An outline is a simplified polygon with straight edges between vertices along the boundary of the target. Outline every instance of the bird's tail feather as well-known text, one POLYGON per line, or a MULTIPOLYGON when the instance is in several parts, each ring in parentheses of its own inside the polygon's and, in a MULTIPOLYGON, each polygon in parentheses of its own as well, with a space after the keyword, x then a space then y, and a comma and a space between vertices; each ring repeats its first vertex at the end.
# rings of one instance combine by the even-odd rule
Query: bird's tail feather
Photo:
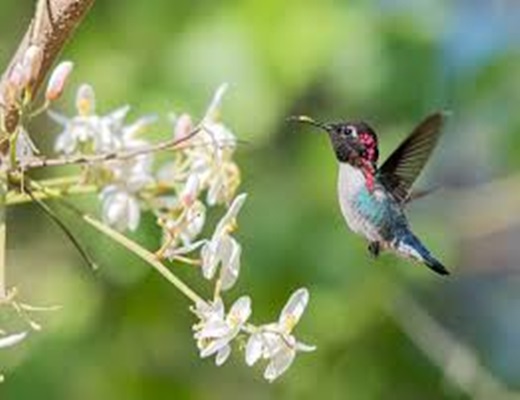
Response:
POLYGON ((443 264, 436 259, 414 234, 408 231, 403 236, 399 241, 397 246, 397 250, 402 253, 421 262, 438 274, 443 275, 449 275, 449 271, 445 268, 443 264))

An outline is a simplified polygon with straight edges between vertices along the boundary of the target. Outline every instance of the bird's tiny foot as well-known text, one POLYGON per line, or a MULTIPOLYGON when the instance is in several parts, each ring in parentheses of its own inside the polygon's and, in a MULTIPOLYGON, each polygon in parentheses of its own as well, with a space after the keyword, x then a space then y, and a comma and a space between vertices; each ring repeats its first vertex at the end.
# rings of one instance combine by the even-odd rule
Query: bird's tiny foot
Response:
POLYGON ((370 242, 368 246, 368 250, 372 257, 376 258, 379 256, 380 250, 380 246, 379 242, 370 242))

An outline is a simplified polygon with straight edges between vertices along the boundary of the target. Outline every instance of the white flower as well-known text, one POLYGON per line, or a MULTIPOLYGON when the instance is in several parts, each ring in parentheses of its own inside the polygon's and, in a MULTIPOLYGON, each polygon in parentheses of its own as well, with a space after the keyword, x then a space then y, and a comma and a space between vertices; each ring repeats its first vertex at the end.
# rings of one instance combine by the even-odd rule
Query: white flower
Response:
POLYGON ((218 224, 210 240, 205 243, 201 251, 203 277, 209 280, 213 278, 219 265, 221 264, 220 275, 221 290, 227 290, 232 287, 238 278, 240 267, 240 262, 241 246, 234 238, 230 236, 230 232, 234 230, 236 224, 235 219, 244 203, 247 196, 245 193, 236 197, 224 216, 218 224))
POLYGON ((131 194, 113 185, 112 186, 108 186, 101 192, 100 196, 102 200, 102 211, 103 221, 109 225, 120 231, 128 230, 135 231, 139 225, 140 217, 140 206, 137 198, 131 194))
POLYGON ((36 151, 36 147, 29 135, 27 131, 22 127, 21 127, 18 134, 16 142, 16 160, 22 163, 27 161, 34 157, 34 152, 36 151))
POLYGON ((137 229, 140 219, 140 208, 138 196, 138 192, 154 181, 151 175, 152 158, 148 155, 141 155, 129 159, 115 160, 105 163, 103 167, 111 173, 110 181, 99 194, 102 201, 102 214, 104 222, 110 225, 121 231, 128 229, 133 231, 137 229))
MULTIPOLYGON (((183 151, 188 175, 197 175, 200 183, 200 190, 207 190, 206 201, 208 205, 222 204, 230 202, 233 197, 240 182, 239 170, 233 160, 233 156, 237 141, 235 135, 223 124, 218 119, 218 114, 220 103, 227 86, 223 84, 216 92, 201 124, 201 131, 186 142, 183 151)), ((181 115, 176 121, 174 132, 174 137, 178 139, 186 137, 193 129, 191 118, 187 115, 181 115)))
POLYGON ((0 348, 4 348, 13 346, 19 343, 25 339, 28 333, 27 331, 26 331, 18 333, 12 334, 5 336, 0 337, 0 348))
POLYGON ((258 327, 256 331, 251 334, 246 346, 246 363, 250 366, 254 364, 261 358, 270 360, 264 373, 264 378, 271 382, 277 378, 287 370, 293 362, 297 352, 307 352, 315 350, 315 346, 311 346, 297 341, 291 333, 294 327, 298 322, 302 315, 307 305, 309 297, 309 292, 305 288, 301 288, 294 292, 284 307, 279 317, 278 322, 258 327))
MULTIPOLYGON (((201 241, 194 242, 202 230, 204 226, 206 215, 206 208, 201 201, 196 200, 185 208, 178 218, 171 218, 165 213, 162 224, 163 228, 163 244, 168 244, 164 251, 163 255, 167 258, 172 259, 177 255, 187 254, 199 248, 205 242, 201 241)), ((177 199, 173 197, 172 202, 178 203, 177 199)))
POLYGON ((251 313, 251 299, 247 296, 242 296, 233 304, 228 314, 225 315, 224 305, 220 297, 212 304, 202 303, 197 304, 195 312, 201 321, 194 328, 195 332, 194 336, 197 341, 197 345, 200 351, 200 356, 203 358, 216 354, 216 364, 220 366, 226 361, 229 356, 231 350, 230 343, 239 333, 249 317, 251 313))
POLYGON ((60 153, 68 154, 79 153, 103 153, 125 149, 131 147, 136 134, 153 122, 154 118, 150 116, 145 116, 128 126, 124 127, 124 120, 129 111, 130 106, 123 106, 104 116, 96 115, 96 100, 93 88, 87 84, 83 84, 78 89, 75 103, 77 115, 71 118, 49 111, 50 117, 65 128, 55 142, 55 150, 60 153))
POLYGON ((76 103, 78 115, 72 118, 68 118, 53 111, 49 111, 49 116, 58 123, 64 127, 64 129, 57 139, 55 145, 55 151, 64 154, 84 153, 88 154, 95 153, 100 153, 112 151, 120 149, 118 133, 113 129, 114 119, 113 114, 103 117, 94 114, 95 106, 95 100, 94 93, 82 86, 78 92, 76 103))
POLYGON ((185 151, 191 161, 191 173, 198 174, 202 187, 208 189, 206 201, 209 205, 222 204, 228 202, 233 196, 237 188, 240 181, 239 169, 233 161, 233 156, 236 146, 236 139, 233 133, 225 126, 221 123, 209 119, 203 126, 203 131, 192 139, 193 146, 185 151))
MULTIPOLYGON (((50 116, 65 127, 55 143, 56 151, 66 154, 82 153, 87 154, 129 150, 148 147, 148 143, 135 137, 154 121, 155 117, 147 116, 138 119, 126 127, 124 123, 130 108, 126 106, 121 107, 104 116, 96 115, 96 100, 93 88, 89 85, 83 84, 78 89, 75 103, 77 115, 71 118, 50 112, 50 116)), ((86 171, 86 181, 101 187, 102 213, 105 222, 119 230, 135 230, 139 224, 140 216, 139 192, 155 181, 152 176, 152 168, 153 158, 152 154, 142 154, 131 158, 121 159, 112 159, 108 161, 89 165, 86 171)))

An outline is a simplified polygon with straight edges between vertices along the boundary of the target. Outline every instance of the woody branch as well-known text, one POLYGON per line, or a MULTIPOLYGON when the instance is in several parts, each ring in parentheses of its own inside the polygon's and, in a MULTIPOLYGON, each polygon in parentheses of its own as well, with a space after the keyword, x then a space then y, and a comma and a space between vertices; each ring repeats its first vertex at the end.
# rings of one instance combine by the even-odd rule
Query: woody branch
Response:
MULTIPOLYGON (((23 38, 0 80, 0 93, 7 84, 7 78, 15 65, 21 61, 28 47, 33 44, 41 47, 43 54, 42 62, 37 69, 32 87, 34 94, 36 94, 51 67, 66 43, 73 33, 94 2, 94 0, 38 0, 34 15, 23 38)), ((3 106, 5 111, 4 118, 4 127, 9 134, 14 132, 18 124, 20 116, 18 105, 7 100, 3 106)))
MULTIPOLYGON (((25 34, 11 60, 0 79, 0 93, 5 93, 9 84, 9 77, 16 65, 20 64, 30 46, 37 46, 41 54, 41 62, 35 65, 35 69, 32 73, 31 91, 34 98, 52 65, 58 56, 62 49, 94 2, 94 0, 37 0, 34 16, 30 22, 25 34)), ((9 151, 9 137, 15 133, 20 123, 21 110, 14 97, 2 96, 2 102, 0 106, 2 138, 0 151, 3 155, 7 155, 9 151)), ((0 301, 7 298, 5 269, 6 225, 5 217, 6 197, 8 185, 8 179, 6 167, 2 165, 0 173, 0 301)))

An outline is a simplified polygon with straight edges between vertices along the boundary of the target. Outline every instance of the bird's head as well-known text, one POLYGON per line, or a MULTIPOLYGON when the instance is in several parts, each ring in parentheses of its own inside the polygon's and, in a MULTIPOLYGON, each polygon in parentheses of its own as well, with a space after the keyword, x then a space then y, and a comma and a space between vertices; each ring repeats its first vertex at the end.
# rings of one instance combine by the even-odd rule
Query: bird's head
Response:
POLYGON ((352 122, 324 123, 318 122, 307 116, 297 116, 289 118, 292 121, 309 124, 319 128, 328 133, 335 154, 338 161, 342 162, 346 162, 356 167, 371 164, 375 170, 379 154, 377 137, 373 129, 367 124, 363 122, 352 122))

